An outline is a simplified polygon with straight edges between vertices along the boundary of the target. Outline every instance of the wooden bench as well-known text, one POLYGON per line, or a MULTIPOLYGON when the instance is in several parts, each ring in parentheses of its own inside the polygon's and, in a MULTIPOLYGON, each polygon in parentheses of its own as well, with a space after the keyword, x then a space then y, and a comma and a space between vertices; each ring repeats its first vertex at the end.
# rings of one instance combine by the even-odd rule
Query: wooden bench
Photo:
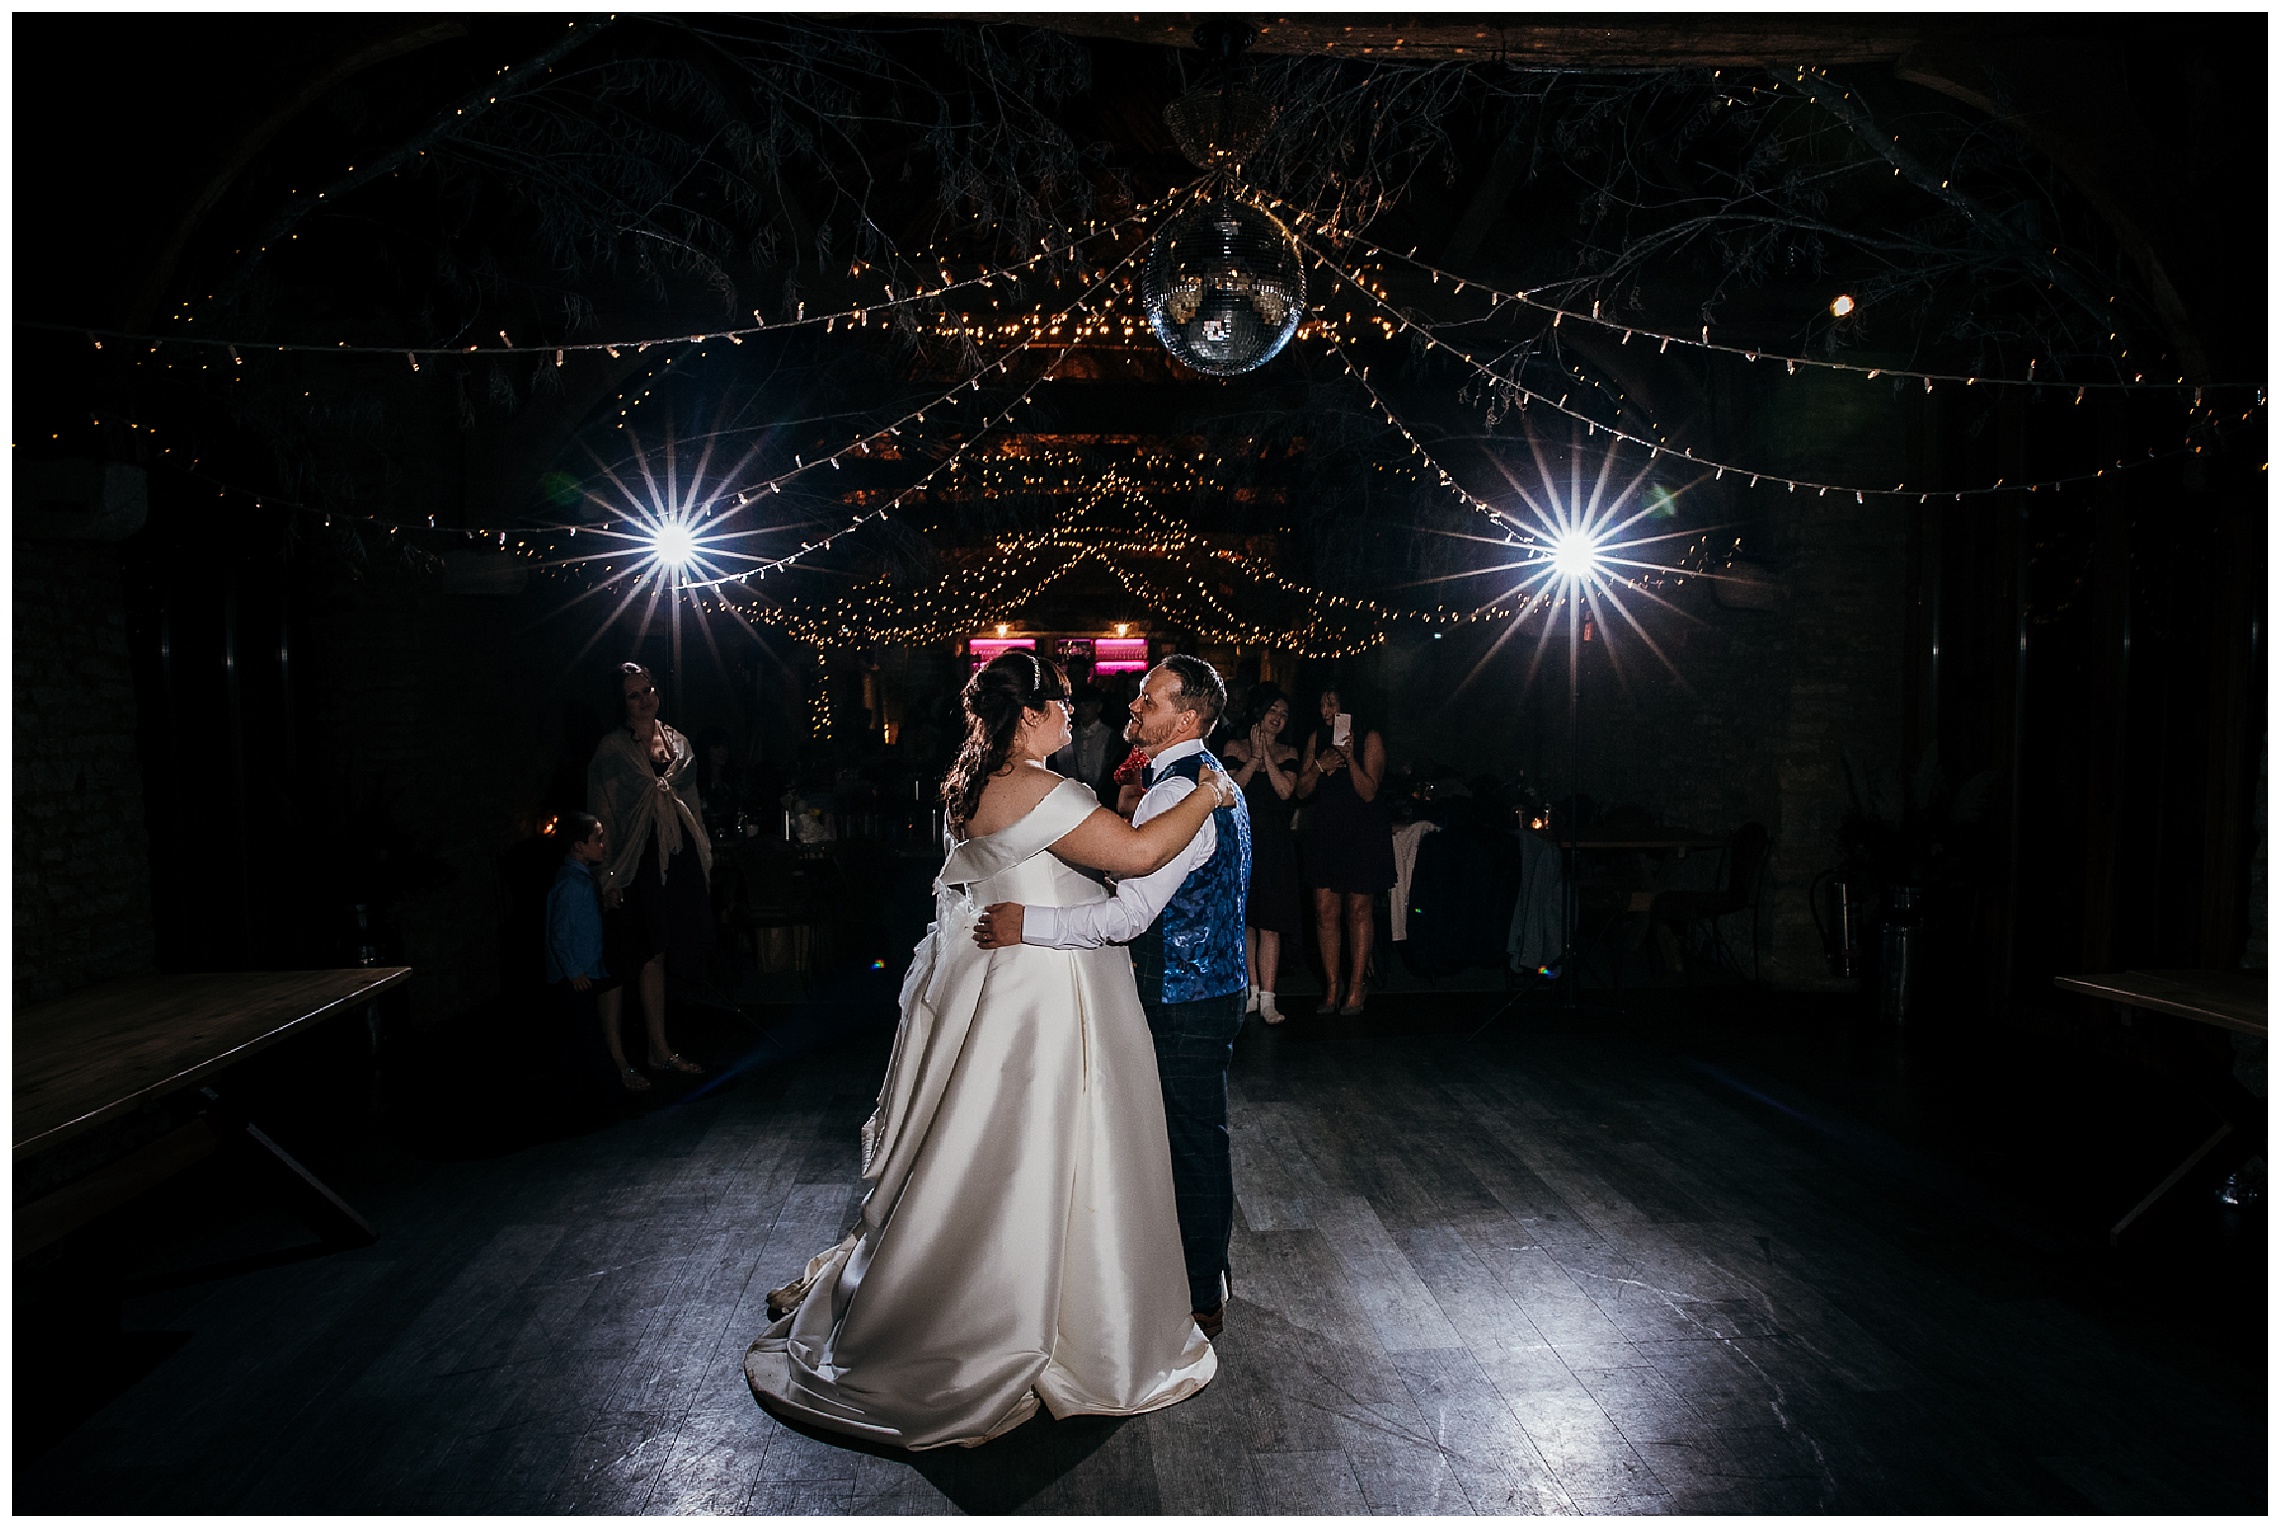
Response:
MULTIPOLYGON (((2124 972, 2054 979, 2059 988, 2132 1008, 2164 1013, 2229 1030, 2263 1036, 2267 1034, 2267 974, 2264 970, 2211 969, 2124 972)), ((2131 1226, 2175 1189, 2234 1132, 2234 1123, 2227 1118, 2111 1229, 2109 1241, 2116 1244, 2131 1226)))
POLYGON ((14 1021, 13 1137, 18 1189, 13 1222, 15 1259, 20 1261, 227 1145, 241 1145, 276 1178, 296 1212, 331 1243, 368 1244, 376 1235, 361 1217, 217 1094, 211 1085, 227 1069, 317 1023, 358 1010, 410 976, 409 966, 336 970, 136 976, 118 979, 18 1013, 14 1021), (135 1139, 131 1126, 167 1110, 189 1114, 153 1139, 135 1139), (105 1150, 106 1138, 127 1143, 116 1153, 105 1150))

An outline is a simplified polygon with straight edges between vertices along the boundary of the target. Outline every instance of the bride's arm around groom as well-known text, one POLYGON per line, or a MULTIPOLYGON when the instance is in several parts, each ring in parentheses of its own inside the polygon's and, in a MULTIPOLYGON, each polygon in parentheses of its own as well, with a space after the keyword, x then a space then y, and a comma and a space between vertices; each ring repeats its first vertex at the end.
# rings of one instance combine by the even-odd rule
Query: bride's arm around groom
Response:
POLYGON ((986 907, 975 928, 975 941, 984 948, 1006 948, 1026 944, 1070 951, 1129 941, 1149 926, 1194 867, 1210 856, 1215 840, 1211 816, 1235 791, 1225 774, 1207 770, 1200 784, 1178 779, 1179 793, 1166 793, 1169 807, 1131 827, 1107 808, 1098 809, 1052 845, 1052 853, 1066 862, 1120 878, 1113 899, 1056 909, 1003 902, 986 907))
POLYGON ((1222 771, 1206 765, 1194 779, 1165 767, 1190 752, 1209 758, 1200 735, 1217 715, 1217 706, 1200 707, 1168 664, 1150 673, 1134 706, 1129 736, 1149 758, 1149 782, 1127 830, 1112 812, 1097 812, 1053 846, 1063 860, 1105 871, 1119 881, 1112 899, 1063 907, 1028 907, 1008 902, 987 906, 975 932, 985 949, 1023 944, 1071 951, 1132 941, 1154 923, 1188 877, 1213 857, 1218 843, 1210 813, 1231 803, 1238 790, 1222 771), (1142 863, 1138 848, 1143 840, 1153 848, 1169 842, 1170 852, 1142 863))
MULTIPOLYGON (((985 946, 1023 944, 1061 950, 1078 950, 1131 942, 1153 924, 1186 879, 1215 853, 1217 838, 1209 813, 1226 802, 1210 787, 1173 775, 1154 787, 1135 814, 1136 831, 1170 828, 1185 832, 1190 811, 1174 811, 1179 807, 1205 806, 1202 824, 1159 866, 1143 871, 1123 873, 1110 899, 1064 907, 1028 907, 1015 903, 999 903, 986 908, 976 936, 985 946)), ((1079 855, 1065 852, 1073 833, 1055 848, 1066 859, 1087 864, 1079 855)), ((1104 811, 1118 827, 1122 822, 1104 811)))

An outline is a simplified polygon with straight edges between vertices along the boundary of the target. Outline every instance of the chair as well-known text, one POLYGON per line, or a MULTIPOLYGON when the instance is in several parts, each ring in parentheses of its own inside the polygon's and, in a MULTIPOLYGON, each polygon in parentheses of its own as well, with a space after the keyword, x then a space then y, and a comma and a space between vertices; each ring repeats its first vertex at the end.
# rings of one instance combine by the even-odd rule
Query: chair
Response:
POLYGON ((1769 847, 1769 834, 1762 825, 1752 822, 1738 828, 1722 852, 1719 889, 1670 891, 1655 896, 1652 911, 1653 922, 1670 926, 1678 936, 1683 964, 1689 932, 1697 925, 1706 925, 1710 943, 1729 968, 1740 974, 1739 965, 1726 945, 1719 919, 1745 911, 1751 915, 1751 964, 1749 981, 1759 982, 1759 930, 1763 893, 1763 871, 1769 847))

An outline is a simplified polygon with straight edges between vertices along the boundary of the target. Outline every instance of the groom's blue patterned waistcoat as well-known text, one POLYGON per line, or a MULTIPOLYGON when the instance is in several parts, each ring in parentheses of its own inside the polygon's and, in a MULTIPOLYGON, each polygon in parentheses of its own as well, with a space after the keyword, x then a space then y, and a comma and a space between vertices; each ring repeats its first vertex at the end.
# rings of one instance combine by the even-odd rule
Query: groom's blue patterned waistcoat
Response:
MULTIPOLYGON (((1212 856, 1186 878, 1158 918, 1130 947, 1138 989, 1144 998, 1158 1003, 1182 1003, 1244 991, 1247 979, 1244 930, 1251 857, 1251 835, 1245 798, 1238 792, 1232 805, 1215 809, 1212 819, 1217 842, 1212 856)), ((1163 773, 1198 781, 1203 768, 1227 769, 1205 749, 1167 764, 1163 773)))

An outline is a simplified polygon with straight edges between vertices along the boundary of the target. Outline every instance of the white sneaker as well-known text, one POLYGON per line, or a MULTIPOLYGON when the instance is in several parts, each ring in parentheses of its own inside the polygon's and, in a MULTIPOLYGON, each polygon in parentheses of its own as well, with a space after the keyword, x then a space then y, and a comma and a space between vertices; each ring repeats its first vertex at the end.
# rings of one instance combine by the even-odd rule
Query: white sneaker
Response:
POLYGON ((1280 1013, 1276 1004, 1276 994, 1270 990, 1262 990, 1257 993, 1256 1011, 1267 1024, 1278 1024, 1283 1022, 1285 1016, 1280 1013))
POLYGON ((1260 989, 1255 986, 1248 986, 1246 1003, 1244 1011, 1246 1015, 1259 1012, 1262 994, 1260 989))

